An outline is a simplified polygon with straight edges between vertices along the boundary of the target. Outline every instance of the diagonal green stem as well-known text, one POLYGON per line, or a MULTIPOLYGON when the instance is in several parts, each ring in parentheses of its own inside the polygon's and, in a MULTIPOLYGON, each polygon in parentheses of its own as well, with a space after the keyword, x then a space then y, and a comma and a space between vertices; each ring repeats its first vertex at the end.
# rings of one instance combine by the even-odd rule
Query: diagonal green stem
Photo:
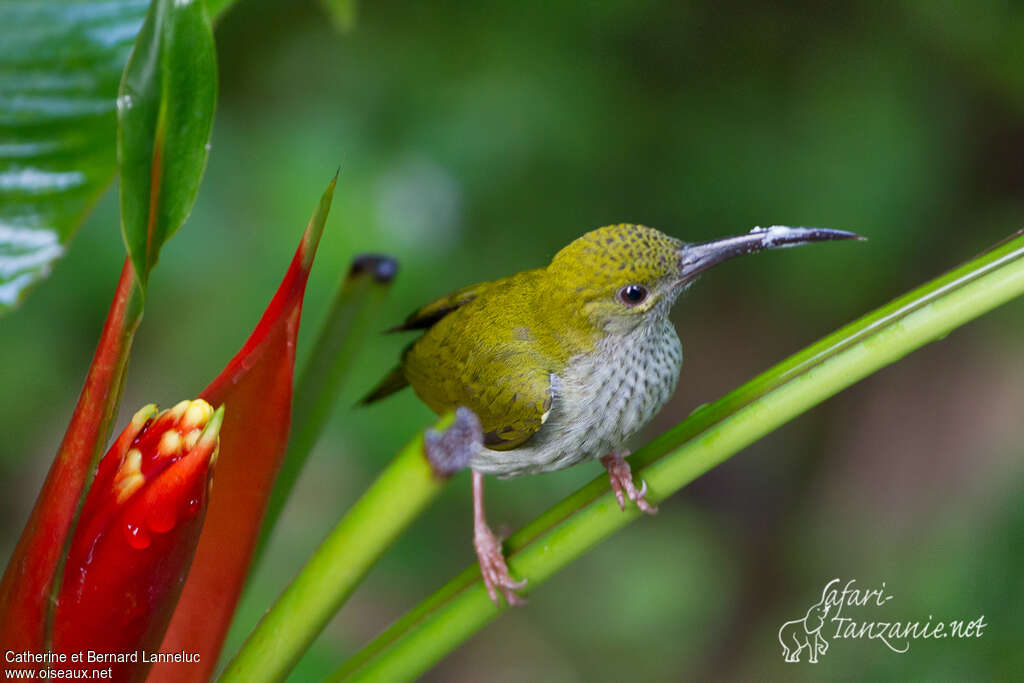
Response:
MULTIPOLYGON (((1003 303, 1024 294, 1024 232, 1020 232, 988 252, 854 322, 786 360, 712 404, 702 407, 680 424, 642 449, 631 460, 635 472, 649 484, 648 499, 656 504, 762 436, 852 384, 1003 303)), ((338 670, 331 681, 403 681, 418 677, 504 610, 490 603, 474 564, 394 624, 338 670)), ((613 533, 641 515, 634 505, 620 512, 605 477, 599 477, 559 503, 506 541, 512 575, 529 579, 525 593, 534 590, 558 570, 613 533)))
MULTIPOLYGON (((296 578, 262 619, 219 679, 222 683, 236 682, 251 683, 282 680, 388 546, 443 489, 447 477, 436 473, 425 452, 423 433, 404 448, 326 538, 296 578)), ((437 424, 439 430, 452 422, 448 416, 437 424)))
POLYGON ((293 411, 294 419, 286 455, 276 479, 262 527, 257 552, 260 557, 283 508, 320 434, 361 345, 367 337, 397 269, 397 263, 388 256, 362 255, 354 259, 347 273, 340 283, 316 342, 296 387, 293 411))

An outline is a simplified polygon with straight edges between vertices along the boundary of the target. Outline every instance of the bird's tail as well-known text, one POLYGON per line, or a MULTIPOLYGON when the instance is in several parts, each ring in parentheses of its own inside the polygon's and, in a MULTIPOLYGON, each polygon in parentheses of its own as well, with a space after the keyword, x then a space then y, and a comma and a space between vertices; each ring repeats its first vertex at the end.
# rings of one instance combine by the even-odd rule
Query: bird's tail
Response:
POLYGON ((403 373, 401 366, 396 366, 380 381, 376 387, 359 402, 360 405, 366 405, 382 399, 408 386, 408 382, 403 373))

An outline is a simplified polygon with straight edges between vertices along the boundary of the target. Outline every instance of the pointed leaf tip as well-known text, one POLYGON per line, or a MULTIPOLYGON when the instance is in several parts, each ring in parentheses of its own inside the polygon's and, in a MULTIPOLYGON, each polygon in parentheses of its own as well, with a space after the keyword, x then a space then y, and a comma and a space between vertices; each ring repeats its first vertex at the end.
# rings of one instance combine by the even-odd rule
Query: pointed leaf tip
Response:
POLYGON ((331 207, 340 167, 323 193, 305 231, 300 248, 300 256, 302 268, 308 270, 311 266, 320 240, 322 236, 331 207))
POLYGON ((249 568, 270 494, 285 452, 291 420, 293 375, 296 343, 306 282, 331 201, 336 181, 332 180, 321 198, 285 276, 246 343, 202 393, 203 398, 225 411, 211 416, 211 422, 222 418, 219 455, 217 459, 216 493, 212 498, 194 561, 177 608, 159 650, 171 652, 183 651, 203 653, 198 663, 158 663, 149 674, 148 683, 206 681, 212 674, 249 568))

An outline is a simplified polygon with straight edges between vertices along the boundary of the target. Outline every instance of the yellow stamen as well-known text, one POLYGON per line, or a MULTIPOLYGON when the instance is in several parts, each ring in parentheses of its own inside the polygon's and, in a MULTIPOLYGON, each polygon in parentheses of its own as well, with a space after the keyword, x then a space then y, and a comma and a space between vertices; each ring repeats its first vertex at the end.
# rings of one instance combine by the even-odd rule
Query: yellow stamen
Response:
POLYGON ((198 429, 193 429, 184 436, 184 447, 186 451, 190 451, 194 449, 199 439, 202 432, 198 429))
POLYGON ((157 408, 155 404, 148 404, 136 412, 131 419, 131 424, 137 428, 141 428, 145 423, 157 413, 157 408))
POLYGON ((191 402, 187 400, 183 400, 167 411, 166 411, 171 417, 174 422, 180 420, 190 406, 191 402))
POLYGON ((213 413, 213 407, 203 399, 197 399, 191 402, 182 419, 180 425, 181 431, 189 431, 195 428, 203 429, 206 425, 213 413))
POLYGON ((163 434, 157 447, 158 455, 165 457, 170 457, 180 453, 182 445, 182 439, 175 429, 170 429, 163 434))
POLYGON ((141 472, 141 452, 137 449, 131 449, 125 456, 114 478, 114 487, 117 502, 122 503, 146 482, 141 472))

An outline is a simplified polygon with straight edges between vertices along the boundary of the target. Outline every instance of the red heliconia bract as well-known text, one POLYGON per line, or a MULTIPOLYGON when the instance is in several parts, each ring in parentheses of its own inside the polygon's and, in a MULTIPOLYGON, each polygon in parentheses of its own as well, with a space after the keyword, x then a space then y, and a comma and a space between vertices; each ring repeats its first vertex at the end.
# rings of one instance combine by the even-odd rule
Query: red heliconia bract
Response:
POLYGON ((200 661, 155 664, 149 675, 149 683, 182 683, 210 680, 251 564, 267 504, 286 449, 290 425, 295 351, 305 288, 333 195, 336 177, 324 192, 283 280, 249 339, 221 372, 200 395, 207 400, 225 406, 227 414, 221 436, 222 442, 216 491, 212 498, 193 565, 160 651, 198 653, 200 661))
POLYGON ((286 447, 290 422, 295 347, 306 284, 333 195, 336 177, 325 191, 279 288, 245 345, 180 418, 199 403, 210 422, 199 441, 192 443, 194 427, 182 433, 170 421, 180 405, 152 420, 155 407, 141 410, 100 463, 76 521, 76 511, 105 431, 115 411, 132 337, 142 311, 131 262, 126 263, 93 363, 64 441, 0 585, 0 642, 13 656, 0 658, 0 672, 46 668, 49 664, 34 659, 52 651, 68 654, 64 661, 50 664, 54 670, 111 668, 113 680, 139 680, 147 674, 143 653, 183 654, 184 660, 159 659, 148 675, 148 681, 205 681, 210 678, 247 574, 270 493, 286 447), (216 449, 204 438, 220 438, 217 492, 211 497, 207 486, 216 449), (71 656, 91 651, 138 662, 71 661, 71 656), (208 402, 222 406, 211 418, 208 402))
POLYGON ((99 464, 97 472, 84 503, 66 560, 56 603, 52 629, 52 650, 66 655, 64 662, 52 666, 61 669, 110 670, 108 678, 119 681, 142 680, 168 625, 196 549, 210 491, 224 409, 216 411, 203 399, 182 402, 158 415, 152 404, 139 410, 99 464), (72 655, 91 652, 113 656, 110 660, 72 662, 72 655))
MULTIPOLYGON (((141 315, 141 307, 135 275, 130 260, 126 260, 87 376, 72 418, 31 513, 0 582, 0 645, 15 652, 40 653, 45 649, 47 625, 51 620, 51 592, 74 522, 77 509, 86 489, 94 462, 98 460, 116 409, 131 343, 141 315)), ((0 670, 5 676, 13 669, 22 668, 25 662, 0 659, 0 670)))

